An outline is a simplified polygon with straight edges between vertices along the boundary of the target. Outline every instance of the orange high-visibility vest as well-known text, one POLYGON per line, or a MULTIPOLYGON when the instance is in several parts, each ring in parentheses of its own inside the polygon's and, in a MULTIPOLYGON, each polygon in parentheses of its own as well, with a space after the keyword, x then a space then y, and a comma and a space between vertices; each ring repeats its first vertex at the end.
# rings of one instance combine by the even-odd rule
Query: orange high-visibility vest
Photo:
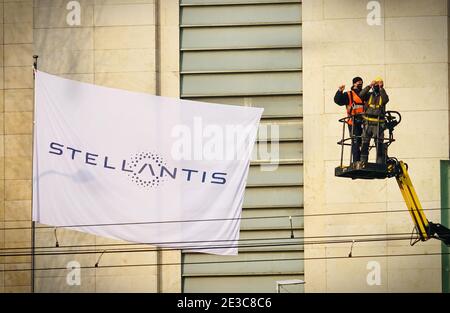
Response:
MULTIPOLYGON (((348 94, 349 103, 346 107, 348 116, 351 117, 358 114, 364 113, 364 104, 362 100, 357 93, 356 93, 352 90, 347 92, 348 94)), ((347 123, 351 126, 353 124, 353 120, 349 119, 347 123)))

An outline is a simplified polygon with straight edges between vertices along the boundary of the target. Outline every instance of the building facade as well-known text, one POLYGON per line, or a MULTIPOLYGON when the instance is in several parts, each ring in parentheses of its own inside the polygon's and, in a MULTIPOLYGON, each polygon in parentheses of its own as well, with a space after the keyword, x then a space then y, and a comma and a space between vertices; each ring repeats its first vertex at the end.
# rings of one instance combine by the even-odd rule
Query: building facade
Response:
MULTIPOLYGON (((345 292, 442 291, 442 267, 439 242, 431 241, 410 247, 408 240, 367 241, 367 236, 385 237, 411 232, 412 224, 395 181, 354 181, 334 177, 334 167, 339 165, 341 126, 338 122, 345 112, 332 101, 338 85, 345 83, 349 87, 353 76, 362 76, 366 83, 378 76, 383 77, 390 98, 389 109, 400 111, 403 117, 389 154, 409 163, 411 176, 425 208, 440 208, 440 161, 449 159, 449 135, 448 2, 444 0, 381 1, 337 0, 4 0, 0 3, 1 32, 0 129, 0 249, 0 292, 121 292, 275 292, 277 281, 301 279, 305 284, 283 286, 282 292, 345 292), (33 84, 32 55, 39 55, 38 68, 43 71, 88 83, 146 93, 216 103, 261 107, 265 109, 261 124, 270 126, 272 142, 267 146, 260 137, 250 170, 244 202, 240 253, 235 258, 160 250, 150 246, 140 251, 133 245, 68 230, 37 227, 32 238, 31 223, 31 191, 33 84), (69 282, 74 260, 80 267, 80 284, 69 282), (33 240, 35 244, 35 258, 30 257, 33 240)), ((440 222, 440 210, 425 211, 431 221, 440 222)))

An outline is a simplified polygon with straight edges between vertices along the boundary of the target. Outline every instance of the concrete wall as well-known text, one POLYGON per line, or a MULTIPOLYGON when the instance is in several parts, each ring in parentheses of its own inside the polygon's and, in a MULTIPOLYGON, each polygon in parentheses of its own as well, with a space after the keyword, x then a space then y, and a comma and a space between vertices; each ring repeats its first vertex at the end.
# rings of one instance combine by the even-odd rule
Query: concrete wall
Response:
MULTIPOLYGON (((334 177, 334 167, 339 165, 340 147, 335 143, 340 139, 342 126, 336 121, 345 115, 344 110, 333 103, 333 97, 338 85, 345 83, 350 88, 352 76, 360 75, 368 83, 377 76, 383 76, 386 89, 391 99, 388 108, 402 112, 403 122, 397 127, 395 135, 397 140, 392 146, 389 154, 407 162, 410 169, 410 174, 424 208, 440 208, 439 179, 439 160, 449 158, 448 47, 448 35, 447 0, 426 1, 422 0, 403 1, 399 0, 381 0, 381 25, 369 26, 366 19, 369 12, 366 7, 368 1, 352 0, 307 0, 303 3, 304 107, 305 194, 305 215, 312 214, 346 212, 379 211, 383 213, 318 217, 305 217, 305 236, 340 236, 345 235, 410 233, 413 226, 412 220, 407 212, 392 212, 406 209, 395 179, 374 181, 349 180, 334 177)), ((306 291, 313 292, 357 291, 372 292, 439 292, 441 288, 441 267, 440 256, 388 257, 382 255, 422 253, 440 253, 440 243, 433 240, 410 247, 409 241, 356 242, 353 249, 353 258, 347 258, 351 243, 305 246, 305 257, 320 259, 305 261, 306 291), (371 270, 366 268, 371 260, 379 263, 381 271, 381 284, 370 286, 366 279, 371 270)), ((429 220, 439 222, 439 210, 426 212, 429 220)))
MULTIPOLYGON (((67 16, 73 9, 67 9, 68 0, 6 0, 0 2, 1 39, 0 79, 0 163, 0 248, 31 247, 30 221, 31 215, 31 172, 33 88, 32 67, 32 54, 39 54, 39 70, 78 80, 128 90, 175 97, 179 96, 178 49, 178 0, 79 0, 81 11, 81 24, 70 26, 67 22, 67 16), (3 231, 4 227, 27 227, 28 229, 3 231)), ((175 292, 181 289, 181 265, 115 268, 102 268, 102 266, 128 264, 180 263, 180 251, 163 252, 105 253, 101 259, 99 268, 92 268, 101 254, 76 254, 60 256, 36 256, 36 268, 65 268, 69 261, 78 261, 82 267, 92 267, 88 269, 81 268, 81 286, 69 286, 66 282, 67 270, 54 270, 36 271, 35 288, 37 292, 56 291, 108 292, 113 291, 175 292)), ((117 242, 58 228, 57 233, 60 248, 50 251, 67 251, 67 245, 91 245, 88 249, 100 251, 117 242)), ((31 271, 15 272, 1 271, 0 276, 0 291, 31 291, 31 271)), ((31 257, 20 257, 0 258, 0 269, 31 268, 31 257)), ((36 234, 36 247, 55 246, 54 229, 37 229, 36 234)))

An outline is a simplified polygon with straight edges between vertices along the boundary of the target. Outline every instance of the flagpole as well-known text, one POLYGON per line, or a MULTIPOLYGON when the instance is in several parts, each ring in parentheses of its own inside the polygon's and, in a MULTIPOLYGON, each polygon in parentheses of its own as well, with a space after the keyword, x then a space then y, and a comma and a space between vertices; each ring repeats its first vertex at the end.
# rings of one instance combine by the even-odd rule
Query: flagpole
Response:
MULTIPOLYGON (((31 292, 34 293, 35 291, 35 238, 35 221, 32 220, 31 241, 32 241, 31 245, 32 249, 31 268, 32 268, 31 275, 31 292)), ((35 82, 35 75, 37 70, 38 62, 38 55, 33 55, 34 62, 33 63, 33 81, 35 82)), ((36 110, 33 110, 33 128, 32 140, 33 144, 32 155, 32 164, 34 164, 34 146, 35 116, 34 111, 36 110)), ((33 198, 32 196, 32 200, 31 211, 33 207, 33 198)), ((33 97, 33 102, 35 107, 35 97, 33 97)), ((33 91, 35 94, 35 84, 34 85, 33 91)), ((33 187, 33 181, 32 183, 32 189, 33 187)))
MULTIPOLYGON (((161 50, 160 15, 160 10, 161 8, 159 0, 154 0, 155 24, 155 84, 155 92, 157 96, 161 96, 161 71, 160 67, 161 59, 161 50)), ((162 293, 162 252, 160 247, 156 247, 156 293, 162 293)))

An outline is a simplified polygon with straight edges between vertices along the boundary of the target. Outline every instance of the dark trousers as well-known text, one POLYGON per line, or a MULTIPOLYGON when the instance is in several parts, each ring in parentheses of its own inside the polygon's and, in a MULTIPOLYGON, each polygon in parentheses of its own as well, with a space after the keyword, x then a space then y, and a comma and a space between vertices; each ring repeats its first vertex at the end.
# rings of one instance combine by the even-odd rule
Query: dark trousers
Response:
POLYGON ((373 138, 376 146, 376 151, 377 155, 376 159, 376 163, 381 164, 386 163, 385 157, 386 155, 384 141, 384 123, 380 123, 364 121, 363 126, 362 142, 361 153, 361 161, 368 162, 368 158, 370 142, 371 138, 373 138))
POLYGON ((352 144, 351 148, 352 152, 352 162, 360 161, 361 157, 361 147, 362 141, 361 137, 363 132, 363 124, 361 121, 357 121, 355 120, 352 125, 348 125, 350 135, 352 139, 352 144))

